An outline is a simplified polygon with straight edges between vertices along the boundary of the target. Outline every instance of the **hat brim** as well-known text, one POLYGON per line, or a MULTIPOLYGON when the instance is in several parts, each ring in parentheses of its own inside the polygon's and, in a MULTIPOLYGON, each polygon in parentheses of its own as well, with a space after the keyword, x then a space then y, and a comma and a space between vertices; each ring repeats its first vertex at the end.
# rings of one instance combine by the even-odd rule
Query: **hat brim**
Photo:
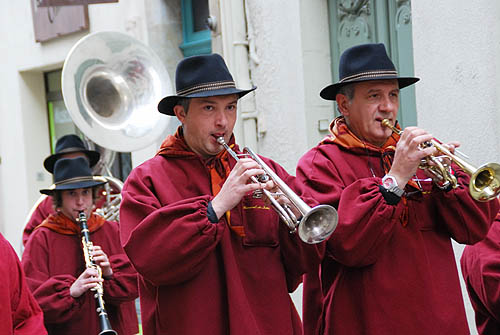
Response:
POLYGON ((52 195, 56 191, 70 190, 82 188, 89 188, 102 185, 108 182, 104 178, 100 177, 92 177, 92 179, 71 183, 66 184, 58 185, 53 184, 52 186, 47 189, 42 189, 41 188, 40 193, 47 195, 52 195))
POLYGON ((400 90, 401 89, 411 85, 415 83, 420 80, 420 78, 412 77, 376 77, 374 78, 364 78, 360 80, 355 80, 343 82, 332 84, 326 87, 321 90, 320 95, 323 99, 328 100, 336 100, 336 96, 340 88, 344 86, 349 84, 363 82, 367 81, 382 80, 390 80, 394 79, 398 80, 400 90))
POLYGON ((89 160, 89 165, 91 168, 96 165, 100 158, 100 153, 96 151, 90 150, 75 150, 73 151, 68 151, 66 152, 53 154, 49 156, 45 159, 43 164, 45 168, 48 172, 53 173, 55 162, 59 159, 64 155, 69 153, 78 152, 84 153, 88 158, 89 160))
POLYGON ((258 87, 255 86, 247 90, 243 90, 235 88, 226 88, 215 90, 206 91, 200 92, 183 96, 178 95, 168 96, 164 98, 159 102, 158 107, 158 111, 163 114, 174 116, 175 114, 173 109, 180 99, 185 98, 196 98, 203 97, 218 96, 236 94, 238 95, 238 99, 249 93, 253 91, 258 87))

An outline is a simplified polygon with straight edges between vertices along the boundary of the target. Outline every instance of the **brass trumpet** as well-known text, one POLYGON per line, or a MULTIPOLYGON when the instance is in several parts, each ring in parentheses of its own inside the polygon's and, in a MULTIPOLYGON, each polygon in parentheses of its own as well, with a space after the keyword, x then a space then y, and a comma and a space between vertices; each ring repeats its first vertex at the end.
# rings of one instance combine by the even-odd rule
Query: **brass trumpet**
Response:
MULTIPOLYGON (((277 201, 272 193, 265 189, 261 190, 271 203, 273 207, 292 233, 297 232, 302 241, 309 244, 314 244, 322 242, 330 236, 336 228, 338 220, 337 212, 334 207, 327 205, 319 205, 312 208, 305 203, 301 198, 292 191, 290 187, 283 182, 266 163, 249 148, 245 147, 243 153, 249 156, 258 163, 265 172, 265 174, 258 177, 252 177, 251 180, 256 183, 262 183, 271 179, 279 189, 282 195, 284 195, 302 216, 301 220, 296 218, 289 205, 286 204, 282 205, 277 201)), ((223 137, 218 137, 217 142, 222 145, 233 158, 238 161, 239 157, 225 142, 223 137)))
MULTIPOLYGON (((450 152, 446 147, 436 140, 433 139, 422 144, 426 147, 434 146, 440 152, 456 164, 466 173, 470 176, 469 189, 470 195, 477 201, 485 202, 494 199, 500 192, 500 164, 494 163, 489 163, 481 165, 478 169, 463 159, 450 152)), ((451 172, 451 167, 447 164, 443 162, 438 158, 433 156, 428 156, 419 167, 427 170, 436 177, 438 181, 443 182, 447 185, 450 184, 452 188, 457 188, 457 181, 455 176, 451 172), (430 164, 431 161, 435 164, 430 164)), ((401 136, 402 131, 393 126, 387 118, 381 121, 382 125, 390 129, 401 136)))

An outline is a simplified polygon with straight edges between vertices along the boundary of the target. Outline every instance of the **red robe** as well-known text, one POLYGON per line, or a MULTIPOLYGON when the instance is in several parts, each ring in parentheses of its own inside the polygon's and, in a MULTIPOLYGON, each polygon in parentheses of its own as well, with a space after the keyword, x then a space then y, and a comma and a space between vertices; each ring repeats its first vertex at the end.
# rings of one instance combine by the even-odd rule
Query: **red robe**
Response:
MULTIPOLYGON (((83 335, 98 334, 100 330, 94 292, 88 291, 76 299, 70 296, 70 287, 77 278, 85 269, 85 264, 80 235, 66 235, 58 233, 45 227, 39 227, 31 234, 22 257, 22 262, 26 275, 28 284, 44 313, 45 323, 50 335, 62 334, 83 335)), ((138 297, 137 282, 137 275, 125 254, 119 242, 118 223, 106 221, 103 226, 90 234, 90 239, 94 245, 100 246, 108 256, 113 270, 113 275, 111 279, 105 280, 103 285, 105 306, 112 328, 120 335, 136 334, 138 330, 137 317, 134 300, 138 297)))
MULTIPOLYGON (((134 169, 128 178, 123 189, 120 216, 121 241, 128 256, 140 275, 140 300, 144 335, 160 334, 247 335, 301 334, 301 322, 289 295, 297 286, 303 272, 318 265, 322 246, 305 244, 280 221, 275 211, 261 199, 254 199, 250 193, 230 212, 230 229, 226 214, 215 224, 207 220, 207 204, 212 198, 209 169, 198 156, 192 155, 188 157, 173 157, 156 156, 134 169), (233 226, 243 226, 245 235, 241 237, 235 230, 233 226)), ((271 168, 291 187, 297 189, 294 178, 276 163, 266 159, 271 168)), ((228 163, 233 167, 235 163, 231 156, 228 163)))
POLYGON ((461 266, 466 285, 472 305, 475 311, 475 316, 476 324, 479 334, 488 335, 500 334, 500 213, 490 229, 486 238, 480 242, 472 246, 467 246, 464 250, 461 260, 461 266))
POLYGON ((38 304, 31 293, 25 281, 25 276, 18 258, 15 252, 7 240, 0 234, 0 314, 0 334, 5 335, 13 335, 30 334, 43 335, 48 334, 43 323, 43 314, 38 304))
POLYGON ((50 214, 54 214, 55 212, 52 201, 52 197, 48 196, 41 196, 44 197, 40 199, 38 204, 35 204, 35 207, 29 218, 27 223, 23 232, 22 241, 23 245, 26 245, 30 235, 36 227, 42 223, 50 214))
POLYGON ((396 205, 388 205, 380 191, 381 177, 385 176, 384 163, 388 161, 379 153, 364 148, 348 149, 330 141, 325 141, 309 151, 300 159, 297 169, 297 178, 303 181, 312 192, 313 197, 320 202, 332 205, 338 209, 339 221, 336 230, 328 240, 326 255, 320 268, 321 284, 315 274, 308 274, 304 284, 304 330, 309 334, 469 334, 457 270, 450 238, 460 243, 471 244, 478 242, 485 236, 492 220, 498 210, 498 201, 483 203, 474 201, 469 194, 468 187, 469 177, 461 171, 457 171, 459 187, 448 192, 440 191, 419 169, 417 175, 420 184, 412 182, 417 188, 407 186, 407 191, 414 193, 404 198, 396 205), (322 293, 316 289, 321 285, 322 293), (324 301, 319 307, 318 301, 324 301))

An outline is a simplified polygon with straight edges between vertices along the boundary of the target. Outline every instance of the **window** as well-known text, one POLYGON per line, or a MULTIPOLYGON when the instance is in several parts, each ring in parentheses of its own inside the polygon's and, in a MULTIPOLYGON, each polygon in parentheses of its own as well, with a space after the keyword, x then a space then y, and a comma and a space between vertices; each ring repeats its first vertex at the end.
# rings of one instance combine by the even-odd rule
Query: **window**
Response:
POLYGON ((181 4, 183 36, 183 42, 180 47, 185 57, 202 54, 207 54, 211 53, 211 32, 207 26, 206 21, 209 15, 208 0, 182 0, 181 4))

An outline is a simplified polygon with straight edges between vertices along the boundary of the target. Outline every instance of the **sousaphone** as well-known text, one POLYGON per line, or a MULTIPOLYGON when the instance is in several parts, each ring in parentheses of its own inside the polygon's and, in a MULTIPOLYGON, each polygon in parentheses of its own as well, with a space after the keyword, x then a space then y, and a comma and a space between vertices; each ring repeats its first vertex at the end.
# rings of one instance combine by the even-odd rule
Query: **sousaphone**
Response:
POLYGON ((173 94, 173 90, 169 75, 161 60, 151 48, 126 34, 115 32, 97 32, 86 36, 76 43, 67 55, 62 72, 62 91, 67 110, 75 124, 90 141, 86 141, 89 147, 100 152, 101 159, 94 169, 94 173, 103 175, 108 181, 103 190, 102 198, 105 203, 95 211, 107 219, 118 221, 119 208, 123 183, 111 175, 110 170, 116 152, 128 152, 141 149, 151 144, 164 134, 169 125, 176 126, 169 117, 158 112, 157 103, 165 96, 173 94))
POLYGON ((68 111, 74 123, 87 137, 100 146, 117 152, 127 152, 139 150, 151 144, 164 134, 170 119, 157 111, 157 104, 164 96, 173 94, 172 84, 162 61, 151 48, 139 41, 123 33, 115 32, 96 32, 88 35, 81 39, 72 47, 65 60, 62 72, 62 93, 68 111))

